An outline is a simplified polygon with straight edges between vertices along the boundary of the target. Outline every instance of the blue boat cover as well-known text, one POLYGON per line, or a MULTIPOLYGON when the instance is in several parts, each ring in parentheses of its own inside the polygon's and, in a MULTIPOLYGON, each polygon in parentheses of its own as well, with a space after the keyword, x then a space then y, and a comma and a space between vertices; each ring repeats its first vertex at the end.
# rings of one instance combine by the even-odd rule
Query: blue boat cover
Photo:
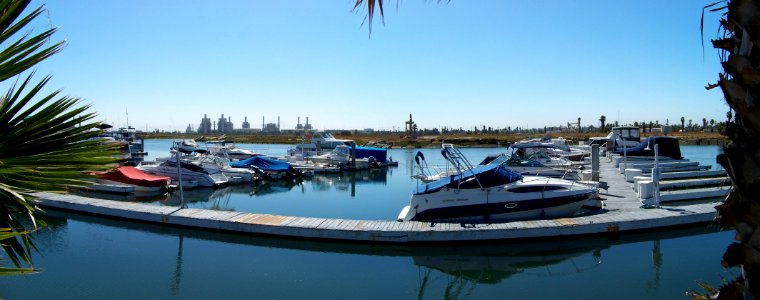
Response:
POLYGON ((472 169, 465 171, 461 174, 455 174, 427 184, 418 187, 414 194, 426 194, 436 192, 445 187, 450 188, 468 189, 475 188, 488 188, 514 182, 523 178, 522 175, 507 168, 499 164, 490 164, 476 167, 472 169))
MULTIPOLYGON (((654 156, 654 146, 659 144, 658 151, 659 156, 668 157, 675 159, 681 159, 683 158, 681 154, 678 139, 673 137, 663 136, 650 136, 645 141, 641 142, 638 146, 626 149, 626 155, 633 156, 654 156)), ((614 151, 618 154, 623 155, 623 151, 614 151)))
POLYGON ((293 171, 293 167, 289 163, 268 158, 258 155, 240 161, 234 162, 230 162, 229 165, 233 167, 243 168, 247 168, 251 166, 254 166, 264 171, 293 171))
MULTIPOLYGON (((387 159, 387 149, 383 148, 362 147, 356 146, 356 158, 364 158, 373 157, 380 163, 385 163, 387 159)), ((350 152, 350 146, 349 149, 350 152)))

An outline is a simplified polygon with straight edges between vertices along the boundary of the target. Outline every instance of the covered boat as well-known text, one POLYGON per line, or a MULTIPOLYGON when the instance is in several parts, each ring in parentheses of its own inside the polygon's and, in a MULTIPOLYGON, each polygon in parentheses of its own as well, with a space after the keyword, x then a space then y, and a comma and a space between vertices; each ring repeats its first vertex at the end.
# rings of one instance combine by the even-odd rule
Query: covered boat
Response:
POLYGON ((301 172, 297 170, 290 164, 286 162, 273 159, 262 156, 255 156, 240 161, 228 163, 231 166, 237 168, 252 168, 260 172, 270 179, 292 178, 301 176, 301 172))
POLYGON ((158 192, 166 190, 168 185, 170 184, 170 177, 163 176, 159 176, 148 174, 132 166, 122 166, 115 169, 101 172, 89 172, 88 174, 96 176, 98 183, 110 185, 124 185, 133 186, 135 192, 158 192))
MULTIPOLYGON (((668 157, 674 159, 682 159, 679 143, 677 138, 665 136, 651 136, 637 146, 625 149, 625 155, 630 156, 639 156, 654 157, 654 145, 659 145, 658 155, 662 157, 668 157)), ((614 151, 618 154, 623 155, 624 151, 614 151)))

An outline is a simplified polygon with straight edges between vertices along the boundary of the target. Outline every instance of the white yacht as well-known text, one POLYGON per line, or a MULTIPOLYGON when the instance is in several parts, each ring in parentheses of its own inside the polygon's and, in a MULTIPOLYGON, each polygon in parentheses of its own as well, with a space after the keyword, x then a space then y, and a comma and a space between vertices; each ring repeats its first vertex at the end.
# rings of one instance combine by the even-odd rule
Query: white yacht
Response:
POLYGON ((213 173, 220 172, 225 175, 230 183, 247 183, 257 181, 256 171, 248 168, 237 168, 229 165, 230 160, 225 156, 221 156, 214 152, 198 148, 194 141, 187 141, 180 142, 175 142, 172 148, 173 155, 170 157, 156 159, 162 161, 169 160, 176 161, 176 150, 184 154, 180 158, 182 161, 200 166, 205 169, 212 171, 213 173))
POLYGON ((414 191, 408 206, 404 207, 398 217, 398 221, 471 222, 483 222, 506 221, 520 219, 567 217, 576 214, 587 200, 597 194, 597 188, 567 180, 535 176, 524 176, 508 169, 501 164, 490 164, 473 167, 459 151, 449 144, 444 144, 443 156, 454 164, 456 170, 464 170, 455 175, 445 177, 437 181, 421 185, 414 191))
POLYGON ((304 160, 313 162, 318 164, 337 165, 341 166, 343 168, 363 170, 379 166, 377 160, 372 157, 366 158, 361 158, 351 159, 351 147, 344 145, 338 145, 330 152, 323 154, 305 157, 304 160))
MULTIPOLYGON (((207 187, 212 187, 222 185, 228 183, 228 178, 218 170, 206 169, 198 165, 180 160, 180 167, 181 177, 183 181, 191 180, 197 182, 198 186, 207 187)), ((143 171, 151 174, 170 177, 175 181, 179 180, 178 169, 176 161, 171 159, 158 164, 150 164, 143 162, 137 168, 143 171)))
POLYGON ((305 143, 297 144, 293 147, 288 149, 288 155, 295 155, 299 154, 304 156, 304 157, 317 155, 332 151, 334 149, 338 146, 343 145, 350 147, 354 142, 353 140, 337 139, 330 133, 326 132, 314 132, 310 143, 305 143))
POLYGON ((207 141, 205 148, 211 153, 216 156, 231 160, 241 160, 249 158, 261 154, 252 150, 244 149, 237 147, 233 142, 227 141, 207 141))

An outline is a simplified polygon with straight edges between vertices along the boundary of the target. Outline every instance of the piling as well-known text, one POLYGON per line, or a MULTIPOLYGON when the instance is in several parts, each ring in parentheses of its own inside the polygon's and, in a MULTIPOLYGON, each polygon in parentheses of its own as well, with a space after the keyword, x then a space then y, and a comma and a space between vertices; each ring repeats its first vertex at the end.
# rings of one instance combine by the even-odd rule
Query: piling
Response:
POLYGON ((600 161, 599 152, 599 146, 598 144, 594 144, 593 146, 592 144, 592 151, 591 155, 592 161, 592 176, 591 181, 599 181, 599 172, 600 164, 599 166, 600 161))

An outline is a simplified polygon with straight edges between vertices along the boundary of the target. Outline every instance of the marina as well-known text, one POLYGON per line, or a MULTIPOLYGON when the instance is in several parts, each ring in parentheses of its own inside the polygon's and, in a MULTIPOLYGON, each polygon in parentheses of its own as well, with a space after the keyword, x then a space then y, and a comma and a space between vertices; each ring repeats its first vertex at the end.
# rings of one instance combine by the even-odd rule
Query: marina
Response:
MULTIPOLYGON (((493 298, 508 289, 514 297, 537 298, 556 298, 568 293, 578 293, 594 298, 640 299, 645 298, 678 298, 689 288, 696 288, 695 280, 714 282, 729 274, 717 263, 704 263, 704 257, 719 257, 734 235, 710 225, 715 200, 667 204, 661 209, 642 209, 636 191, 608 158, 602 158, 600 178, 610 186, 599 191, 608 205, 594 215, 561 219, 512 222, 466 228, 458 224, 394 221, 399 208, 409 202, 409 193, 415 186, 413 160, 417 150, 426 153, 431 164, 445 166, 436 149, 391 149, 388 153, 401 163, 398 168, 314 176, 300 181, 277 181, 185 190, 186 208, 181 209, 178 198, 158 199, 84 200, 92 213, 45 207, 44 219, 50 227, 37 234, 36 243, 40 253, 35 262, 46 269, 40 275, 5 278, 0 293, 10 298, 50 298, 63 293, 72 298, 99 298, 113 295, 114 291, 127 298, 148 297, 174 298, 231 297, 252 293, 265 298, 304 298, 319 290, 321 295, 344 298, 366 293, 385 298, 493 298), (409 242, 390 237, 392 232, 415 230, 426 236, 459 237, 507 232, 532 234, 562 227, 578 230, 592 224, 577 226, 569 221, 593 220, 610 226, 601 234, 584 234, 579 231, 563 238, 513 238, 481 241, 409 242), (245 233, 219 228, 231 218, 272 230, 267 233, 245 233), (390 240, 338 240, 328 237, 347 227, 353 230, 358 226, 368 235, 390 240), (639 222, 618 223, 623 211, 639 216, 639 222), (200 220, 216 226, 203 229, 194 225, 200 220), (123 212, 123 217, 105 217, 99 213, 123 212), (367 276, 383 280, 381 285, 364 280, 367 276), (139 289, 122 290, 124 284, 143 286, 139 289), (321 236, 304 238, 306 231, 321 236), (661 226, 644 231, 632 228, 661 226), (551 284, 552 289, 530 288, 551 284), (171 220, 185 225, 167 225, 171 220), (85 263, 93 267, 76 268, 85 263), (222 289, 207 289, 208 284, 222 289), (134 221, 145 217, 151 221, 134 221), (291 236, 298 230, 302 236, 291 236)), ((717 147, 684 146, 684 156, 710 166, 717 147)), ((474 159, 505 150, 501 148, 462 148, 464 154, 474 159)), ((244 148, 263 149, 274 155, 287 150, 287 145, 239 145, 244 148)), ((148 141, 146 147, 157 155, 171 141, 148 141)), ((64 200, 56 205, 73 205, 74 201, 64 200)))
POLYGON ((3 82, 7 88, 0 103, 0 186, 1 210, 0 299, 536 299, 667 299, 760 298, 752 285, 760 257, 751 247, 760 243, 753 217, 760 214, 753 195, 758 164, 748 154, 760 152, 754 142, 760 121, 752 111, 759 57, 748 52, 760 44, 753 30, 760 5, 728 0, 704 6, 692 3, 526 2, 404 3, 391 12, 385 1, 303 2, 296 6, 263 0, 210 6, 201 3, 155 2, 149 6, 128 2, 67 3, 8 0, 3 7, 3 82), (703 41, 701 50, 690 34, 698 18, 703 41), (719 55, 706 64, 704 44, 711 44, 719 55), (360 26, 346 26, 345 17, 360 26))
POLYGON ((36 194, 40 206, 130 220, 168 225, 260 235, 294 238, 340 240, 367 243, 432 243, 458 241, 464 242, 592 235, 656 229, 666 227, 702 224, 712 221, 715 215, 714 207, 719 198, 691 203, 664 204, 661 208, 641 209, 642 203, 638 193, 613 164, 615 159, 602 158, 599 174, 600 180, 605 186, 599 193, 604 203, 604 208, 587 211, 577 216, 565 218, 477 224, 425 222, 397 222, 389 216, 387 220, 294 216, 249 212, 161 206, 139 203, 95 199, 72 195, 60 195, 45 193, 36 194))

